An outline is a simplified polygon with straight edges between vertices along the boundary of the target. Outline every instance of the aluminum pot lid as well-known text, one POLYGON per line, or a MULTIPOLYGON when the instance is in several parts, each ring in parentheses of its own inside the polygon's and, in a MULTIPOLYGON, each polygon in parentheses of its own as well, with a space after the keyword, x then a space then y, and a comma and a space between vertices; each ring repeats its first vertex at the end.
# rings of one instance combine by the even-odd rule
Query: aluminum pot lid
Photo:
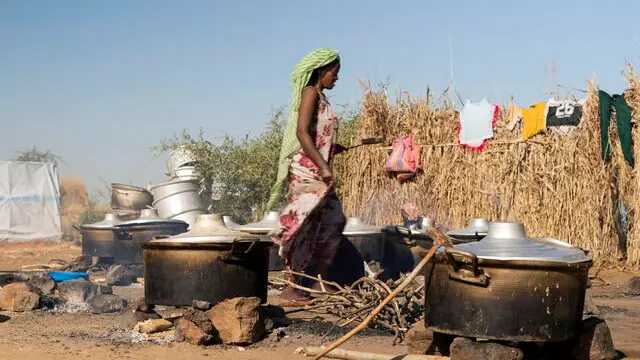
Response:
POLYGON ((151 240, 155 243, 230 243, 239 240, 256 240, 260 241, 260 239, 245 232, 236 231, 230 229, 225 226, 222 216, 218 214, 199 214, 195 222, 188 231, 177 235, 166 238, 151 240))
POLYGON ((136 219, 123 222, 117 225, 119 227, 123 227, 136 225, 155 224, 161 223, 164 224, 188 224, 181 220, 173 219, 169 219, 161 218, 158 214, 157 209, 153 208, 151 209, 141 209, 140 216, 136 219))
POLYGON ((381 228, 367 224, 361 219, 357 217, 351 217, 347 218, 345 227, 343 231, 343 235, 370 235, 377 234, 381 233, 381 228))
POLYGON ((558 240, 552 239, 532 239, 527 237, 523 224, 518 222, 491 222, 489 225, 487 236, 477 242, 473 242, 457 245, 454 247, 474 253, 480 259, 509 260, 520 260, 550 262, 575 263, 589 261, 592 259, 587 256, 583 250, 558 240))
POLYGON ((446 235, 455 236, 468 236, 485 235, 488 233, 489 223, 488 219, 482 218, 473 218, 470 223, 468 227, 461 229, 457 229, 448 231, 446 235))
POLYGON ((113 213, 106 213, 103 220, 94 223, 81 225, 81 229, 105 229, 112 228, 117 225, 123 222, 118 216, 117 214, 113 213))
POLYGON ((228 215, 224 215, 223 218, 224 223, 227 228, 234 230, 238 227, 240 226, 233 218, 233 217, 228 215))
POLYGON ((280 212, 271 211, 264 214, 263 219, 257 222, 251 223, 244 225, 238 225, 235 229, 239 231, 260 234, 267 233, 279 227, 280 225, 280 212))

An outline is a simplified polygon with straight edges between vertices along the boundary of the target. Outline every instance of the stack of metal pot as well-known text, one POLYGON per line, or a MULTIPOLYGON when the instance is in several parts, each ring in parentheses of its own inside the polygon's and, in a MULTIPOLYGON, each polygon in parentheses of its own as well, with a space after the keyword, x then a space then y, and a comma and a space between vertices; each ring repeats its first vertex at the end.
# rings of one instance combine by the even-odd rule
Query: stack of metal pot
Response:
POLYGON ((148 208, 152 205, 153 197, 149 191, 143 188, 135 186, 117 183, 111 183, 111 207, 114 213, 122 220, 129 220, 137 218, 140 214, 141 210, 148 208))
MULTIPOLYGON (((265 213, 262 219, 256 222, 243 225, 236 224, 231 217, 225 217, 225 223, 230 227, 236 230, 255 235, 262 239, 264 241, 270 241, 270 237, 268 233, 279 227, 280 221, 279 222, 280 214, 274 211, 265 213)), ((269 256, 269 271, 279 271, 284 269, 284 259, 278 255, 279 248, 275 246, 271 248, 269 256)))
POLYGON ((150 304, 176 306, 190 306, 193 300, 201 300, 216 304, 226 299, 238 297, 257 297, 266 303, 267 297, 269 248, 274 244, 270 241, 264 241, 254 235, 229 229, 225 226, 222 216, 214 214, 198 215, 190 230, 182 234, 170 237, 157 238, 143 243, 145 275, 145 303, 150 304))
POLYGON ((153 185, 149 185, 148 189, 153 197, 153 207, 157 209, 160 217, 184 221, 190 225, 194 224, 198 215, 207 213, 206 207, 203 203, 201 197, 204 188, 201 184, 201 177, 195 166, 196 162, 195 156, 184 147, 179 147, 171 153, 166 163, 167 173, 169 177, 169 181, 164 183, 153 185))
POLYGON ((527 237, 522 223, 512 222, 490 222, 486 236, 482 240, 439 249, 435 257, 425 268, 425 324, 431 331, 457 336, 503 341, 528 342, 556 342, 568 340, 573 337, 581 321, 588 278, 588 271, 593 262, 584 250, 555 239, 536 239, 527 237), (500 313, 496 317, 496 308, 500 313))

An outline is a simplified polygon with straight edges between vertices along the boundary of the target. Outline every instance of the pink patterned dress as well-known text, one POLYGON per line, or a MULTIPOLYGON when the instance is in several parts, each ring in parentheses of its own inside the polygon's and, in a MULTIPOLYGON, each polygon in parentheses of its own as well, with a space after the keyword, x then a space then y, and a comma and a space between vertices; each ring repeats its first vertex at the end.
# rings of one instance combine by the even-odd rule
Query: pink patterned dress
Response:
MULTIPOLYGON (((288 190, 287 195, 289 201, 280 218, 280 228, 273 234, 273 240, 281 246, 281 253, 286 263, 292 270, 314 276, 321 271, 328 268, 334 259, 338 250, 344 247, 344 241, 350 244, 342 234, 346 222, 341 203, 337 197, 333 185, 327 185, 319 175, 319 169, 301 148, 292 158, 287 179, 288 190)), ((339 126, 339 122, 329 103, 322 93, 316 113, 316 121, 311 124, 310 133, 315 140, 315 145, 323 158, 331 167, 339 126)), ((363 273, 358 272, 351 277, 358 279, 363 273)))

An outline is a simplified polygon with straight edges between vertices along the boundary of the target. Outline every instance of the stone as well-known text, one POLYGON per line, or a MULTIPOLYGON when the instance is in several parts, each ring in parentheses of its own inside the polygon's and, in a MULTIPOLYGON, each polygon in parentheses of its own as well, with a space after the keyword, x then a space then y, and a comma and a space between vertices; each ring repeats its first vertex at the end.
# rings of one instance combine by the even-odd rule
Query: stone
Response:
POLYGON ((13 283, 3 286, 0 290, 0 309, 18 312, 30 311, 38 308, 40 301, 40 295, 36 289, 26 283, 13 283))
POLYGON ((405 336, 406 342, 408 349, 408 354, 424 355, 428 353, 427 352, 433 341, 433 332, 427 329, 425 325, 424 320, 420 320, 412 326, 405 336))
POLYGON ((27 282, 30 278, 30 276, 25 274, 19 273, 4 273, 0 274, 0 287, 13 283, 23 282, 27 282))
POLYGON ((199 310, 205 311, 209 310, 212 306, 212 304, 210 302, 197 300, 193 300, 192 305, 193 308, 199 310))
POLYGON ((175 326, 175 331, 176 341, 185 341, 191 344, 196 345, 205 345, 211 343, 213 339, 213 336, 204 332, 200 327, 193 322, 183 318, 181 318, 176 321, 175 326))
POLYGON ((217 338, 217 332, 210 320, 207 314, 203 311, 195 309, 189 309, 183 314, 182 318, 189 321, 193 322, 195 324, 207 334, 210 335, 215 335, 217 338))
POLYGON ((577 334, 570 343, 569 348, 569 354, 568 359, 588 359, 613 360, 618 358, 618 354, 615 349, 610 330, 607 325, 605 320, 592 316, 583 320, 577 334))
POLYGON ((174 320, 181 317, 186 313, 187 309, 182 308, 170 307, 161 307, 159 306, 155 308, 155 312, 161 316, 163 318, 169 320, 174 320))
POLYGON ((264 322, 260 310, 260 299, 253 297, 251 298, 237 298, 225 300, 215 306, 207 312, 208 317, 219 334, 220 338, 224 344, 233 345, 246 345, 251 344, 261 339, 265 332, 264 322))
POLYGON ((126 330, 130 330, 134 328, 138 323, 146 320, 155 319, 159 319, 162 317, 151 310, 149 306, 144 303, 144 299, 137 299, 129 304, 124 310, 122 310, 118 316, 118 325, 120 329, 126 330))
POLYGON ((98 285, 97 294, 113 294, 113 290, 112 286, 106 285, 98 285))
POLYGON ((164 331, 168 329, 173 326, 172 322, 165 319, 150 319, 139 323, 135 325, 134 330, 141 333, 150 334, 164 331))
POLYGON ((488 360, 520 360, 524 359, 524 354, 520 349, 491 342, 478 342, 465 338, 456 338, 451 345, 450 350, 450 356, 451 360, 475 360, 479 359, 488 360))
POLYGON ((59 297, 63 300, 67 302, 79 304, 80 303, 86 303, 86 301, 97 293, 98 289, 97 285, 82 278, 79 279, 69 280, 58 283, 57 286, 59 297))
POLYGON ((126 306, 126 301, 118 296, 110 294, 97 294, 89 299, 87 302, 90 311, 95 314, 121 312, 126 306))
POLYGON ((27 282, 31 286, 38 289, 43 295, 47 295, 52 293, 56 286, 55 282, 49 275, 45 273, 46 274, 38 274, 31 277, 27 282))
POLYGON ((629 280, 627 284, 627 288, 625 292, 627 295, 631 295, 636 296, 640 295, 640 276, 635 276, 629 280))
POLYGON ((284 309, 278 306, 271 305, 267 305, 265 306, 261 306, 261 311, 263 315, 269 318, 286 318, 286 314, 284 309))
POLYGON ((108 272, 106 276, 106 281, 107 285, 116 286, 127 286, 132 284, 136 282, 137 278, 135 272, 127 266, 119 264, 111 267, 108 272))

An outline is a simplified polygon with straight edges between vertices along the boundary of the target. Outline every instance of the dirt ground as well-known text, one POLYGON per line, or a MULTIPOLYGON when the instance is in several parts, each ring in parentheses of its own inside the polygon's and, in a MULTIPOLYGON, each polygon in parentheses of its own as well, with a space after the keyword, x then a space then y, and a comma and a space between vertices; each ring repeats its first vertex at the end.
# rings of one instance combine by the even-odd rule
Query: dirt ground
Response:
MULTIPOLYGON (((184 343, 166 342, 160 338, 154 342, 135 343, 132 339, 132 333, 117 329, 118 315, 93 315, 82 313, 53 313, 49 311, 38 311, 27 313, 0 312, 0 358, 25 360, 45 358, 49 360, 66 359, 93 359, 97 360, 118 359, 169 359, 174 360, 209 359, 213 358, 238 360, 261 359, 304 359, 301 355, 294 354, 295 349, 302 346, 318 346, 331 340, 324 331, 296 331, 278 343, 266 340, 255 346, 243 348, 220 346, 199 347, 184 343)), ((616 348, 630 357, 640 358, 640 298, 623 295, 626 282, 633 276, 640 274, 604 270, 597 273, 588 292, 610 327, 616 348)), ((80 248, 72 243, 33 242, 24 244, 0 243, 0 271, 22 270, 23 266, 49 263, 50 259, 71 260, 80 255, 80 248)), ((392 337, 371 332, 351 340, 342 348, 389 354, 404 354, 408 351, 404 345, 392 346, 392 337)), ((136 284, 128 287, 115 287, 113 292, 129 300, 143 297, 143 285, 136 284)))

